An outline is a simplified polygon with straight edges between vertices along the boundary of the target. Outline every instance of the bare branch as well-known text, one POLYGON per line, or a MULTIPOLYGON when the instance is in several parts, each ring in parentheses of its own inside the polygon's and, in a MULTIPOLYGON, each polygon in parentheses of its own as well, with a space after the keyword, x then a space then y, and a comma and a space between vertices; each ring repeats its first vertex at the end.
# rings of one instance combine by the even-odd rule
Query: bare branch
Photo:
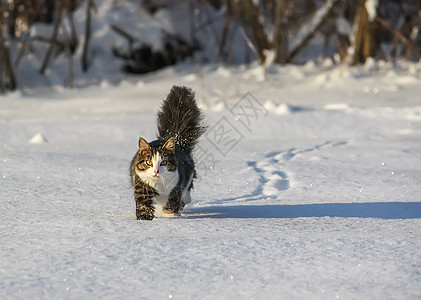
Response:
POLYGON ((240 33, 241 35, 252 52, 256 57, 259 61, 260 65, 261 64, 265 61, 262 61, 261 57, 260 57, 256 48, 250 39, 247 35, 242 26, 240 29, 240 33))
POLYGON ((56 0, 56 20, 53 33, 50 41, 50 45, 46 54, 44 61, 40 70, 40 74, 45 74, 46 69, 47 69, 50 58, 52 54, 53 49, 57 42, 58 33, 59 29, 62 19, 62 1, 58 0, 56 0))

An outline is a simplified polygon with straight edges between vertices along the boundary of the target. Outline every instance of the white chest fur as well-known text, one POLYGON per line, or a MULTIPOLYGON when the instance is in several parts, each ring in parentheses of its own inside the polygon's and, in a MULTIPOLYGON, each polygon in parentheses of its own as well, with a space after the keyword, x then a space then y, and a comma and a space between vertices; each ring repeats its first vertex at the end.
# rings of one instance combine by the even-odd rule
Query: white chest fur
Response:
POLYGON ((137 174, 143 182, 147 183, 150 187, 154 188, 159 195, 154 197, 155 209, 155 214, 157 217, 164 216, 168 217, 172 215, 162 213, 162 209, 168 201, 168 197, 172 191, 179 181, 179 177, 178 170, 172 172, 168 170, 166 166, 161 166, 162 159, 161 155, 157 152, 152 159, 152 166, 144 172, 136 171, 137 174))
POLYGON ((162 196, 168 196, 176 185, 177 185, 179 179, 178 172, 176 171, 174 172, 160 172, 159 175, 153 176, 151 176, 148 174, 143 173, 139 172, 137 173, 141 180, 146 183, 157 191, 158 194, 162 196))

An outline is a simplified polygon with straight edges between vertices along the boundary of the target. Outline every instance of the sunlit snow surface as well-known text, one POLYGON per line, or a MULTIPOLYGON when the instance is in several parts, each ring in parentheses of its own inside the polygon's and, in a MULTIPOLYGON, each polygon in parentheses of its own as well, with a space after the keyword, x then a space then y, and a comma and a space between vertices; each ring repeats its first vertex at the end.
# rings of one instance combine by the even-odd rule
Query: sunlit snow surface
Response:
POLYGON ((0 298, 7 299, 378 299, 419 299, 421 295, 421 69, 420 65, 384 66, 372 62, 364 68, 351 70, 341 67, 324 70, 314 65, 260 68, 189 67, 169 69, 154 75, 127 79, 117 86, 108 83, 81 89, 52 92, 33 90, 18 92, 0 98, 0 255, 0 298), (179 218, 136 221, 129 177, 129 163, 136 150, 138 136, 153 140, 156 132, 155 114, 173 83, 187 85, 196 90, 197 98, 205 114, 208 130, 195 153, 199 176, 192 194, 193 201, 179 218))

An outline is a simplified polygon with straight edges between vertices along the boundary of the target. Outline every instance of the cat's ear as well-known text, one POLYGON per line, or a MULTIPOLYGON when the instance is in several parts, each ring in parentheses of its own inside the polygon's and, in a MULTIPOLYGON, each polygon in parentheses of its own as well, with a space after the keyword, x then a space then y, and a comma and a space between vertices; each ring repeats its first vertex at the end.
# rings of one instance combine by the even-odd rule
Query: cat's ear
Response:
POLYGON ((151 149, 150 145, 148 144, 146 140, 141 137, 139 137, 139 152, 141 153, 145 151, 150 151, 151 149))
POLYGON ((172 152, 176 151, 175 150, 175 140, 172 136, 171 139, 170 137, 164 145, 163 145, 162 149, 172 152))

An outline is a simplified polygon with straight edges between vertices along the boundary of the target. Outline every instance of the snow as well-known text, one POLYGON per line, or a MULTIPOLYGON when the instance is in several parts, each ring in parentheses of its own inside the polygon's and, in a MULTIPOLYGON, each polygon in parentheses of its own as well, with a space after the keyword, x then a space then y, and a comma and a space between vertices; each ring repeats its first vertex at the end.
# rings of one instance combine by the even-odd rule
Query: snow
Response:
POLYGON ((48 141, 45 136, 44 136, 40 133, 38 133, 34 135, 28 142, 32 144, 38 144, 47 143, 48 141))
POLYGON ((30 89, 0 97, 0 194, 1 230, 0 299, 53 299, 66 298, 89 299, 200 299, 332 299, 416 299, 420 298, 421 266, 421 100, 421 65, 399 62, 395 65, 373 61, 368 65, 353 69, 343 66, 320 67, 315 63, 302 66, 272 66, 269 74, 259 66, 239 67, 179 65, 151 75, 127 78, 117 84, 112 81, 73 90, 59 89, 30 89), (195 151, 198 174, 192 198, 181 217, 136 221, 129 175, 129 163, 136 149, 139 135, 151 141, 156 133, 155 115, 172 84, 185 84, 196 90, 197 99, 205 114, 208 130, 195 151), (224 138, 217 133, 222 127, 231 133, 224 138))
POLYGON ((377 14, 378 0, 366 0, 364 4, 365 8, 366 9, 368 14, 368 18, 369 22, 374 22, 377 16, 377 14))

